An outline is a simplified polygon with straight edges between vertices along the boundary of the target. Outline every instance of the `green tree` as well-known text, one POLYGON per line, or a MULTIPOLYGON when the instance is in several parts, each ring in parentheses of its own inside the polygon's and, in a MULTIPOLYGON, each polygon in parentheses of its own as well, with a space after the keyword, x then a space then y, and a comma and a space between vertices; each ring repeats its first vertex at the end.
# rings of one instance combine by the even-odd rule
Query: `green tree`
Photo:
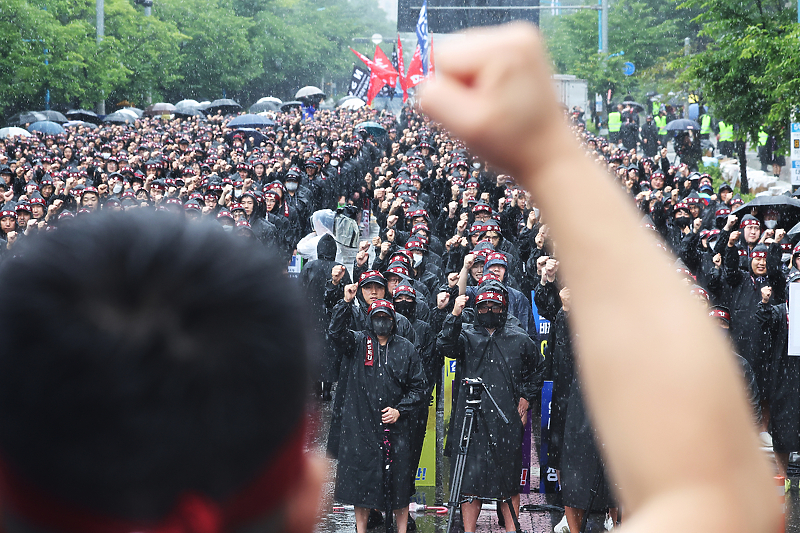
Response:
POLYGON ((174 101, 184 98, 221 98, 225 92, 238 91, 248 82, 260 74, 261 70, 258 55, 249 38, 249 32, 253 25, 252 18, 236 16, 231 5, 223 0, 164 0, 158 4, 158 18, 174 25, 183 36, 179 43, 180 65, 177 70, 180 82, 171 84, 165 91, 165 96, 174 101))
POLYGON ((702 11, 697 19, 702 25, 702 34, 709 42, 708 46, 685 61, 686 68, 682 79, 698 84, 706 102, 712 107, 715 117, 737 126, 737 148, 742 176, 742 191, 747 192, 745 143, 748 138, 755 139, 761 126, 785 144, 785 129, 791 113, 798 104, 798 91, 797 70, 800 65, 800 52, 797 45, 798 31, 795 24, 796 10, 784 8, 780 2, 765 3, 761 0, 742 2, 731 0, 689 0, 685 6, 702 11))

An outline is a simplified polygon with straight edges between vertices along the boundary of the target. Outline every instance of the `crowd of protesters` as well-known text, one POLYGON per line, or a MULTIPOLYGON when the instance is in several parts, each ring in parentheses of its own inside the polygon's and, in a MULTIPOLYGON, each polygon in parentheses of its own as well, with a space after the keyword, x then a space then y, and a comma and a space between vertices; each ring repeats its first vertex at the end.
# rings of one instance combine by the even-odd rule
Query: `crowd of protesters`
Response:
MULTIPOLYGON (((316 258, 305 265, 301 274, 322 340, 317 389, 323 401, 335 398, 327 452, 338 460, 336 499, 355 505, 358 533, 382 518, 377 511, 394 510, 399 533, 405 533, 431 393, 440 378, 445 356, 458 360, 458 377, 481 377, 514 425, 501 427, 488 407, 484 415, 492 431, 482 432, 471 450, 462 495, 514 501, 497 515, 509 532, 518 513, 522 431, 529 406, 537 403, 543 379, 554 380, 550 464, 559 468, 567 530, 578 532, 583 510, 616 508, 581 394, 569 325, 570 289, 559 282, 557 249, 535 199, 509 176, 486 166, 443 128, 409 106, 398 117, 377 111, 317 111, 311 121, 294 112, 276 115, 276 126, 257 136, 225 127, 229 117, 211 117, 208 121, 144 119, 130 125, 70 128, 62 135, 0 140, 0 259, 25 253, 25 241, 98 211, 135 209, 172 212, 187 219, 212 221, 289 262, 303 237, 313 232, 312 213, 332 209, 340 220, 377 223, 377 236, 344 243, 336 231, 319 239, 316 258), (542 353, 531 301, 552 325, 548 353, 542 353), (337 262, 343 248, 357 250, 353 264, 337 262), (378 121, 386 133, 355 127, 365 120, 378 121), (387 479, 383 470, 388 447, 393 471, 387 479)), ((588 156, 602 165, 642 212, 642 226, 657 235, 664 256, 731 338, 752 402, 754 424, 770 435, 779 471, 785 476, 790 452, 800 450, 800 378, 797 359, 787 356, 788 283, 800 280, 800 245, 793 250, 777 211, 764 210, 737 217, 730 213, 744 202, 724 183, 715 190, 711 178, 669 160, 665 144, 644 152, 591 135, 578 120, 572 129, 588 156)), ((481 500, 468 499, 461 507, 465 531, 474 533, 481 500)), ((461 433, 458 379, 449 437, 461 433)), ((662 335, 682 335, 667 324, 653 324, 652 343, 662 335)), ((650 304, 646 287, 641 287, 643 313, 650 304)), ((619 277, 625 277, 626 257, 619 257, 619 277)), ((597 224, 603 224, 603 205, 596 205, 597 224)), ((592 257, 586 257, 585 269, 592 270, 592 257)))

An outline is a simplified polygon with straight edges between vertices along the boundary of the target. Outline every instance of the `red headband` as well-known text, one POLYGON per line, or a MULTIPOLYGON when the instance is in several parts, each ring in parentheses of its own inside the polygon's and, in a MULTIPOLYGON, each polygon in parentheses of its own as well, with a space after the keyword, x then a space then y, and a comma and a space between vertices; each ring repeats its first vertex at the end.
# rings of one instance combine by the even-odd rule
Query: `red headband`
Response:
POLYGON ((768 253, 761 251, 757 252, 753 252, 751 255, 751 258, 766 258, 768 253))
POLYGON ((755 225, 760 226, 760 222, 756 219, 754 218, 750 218, 752 219, 747 219, 742 221, 739 228, 743 228, 748 226, 755 225))
POLYGON ((729 313, 723 310, 719 309, 713 309, 709 311, 709 316, 713 318, 720 318, 729 321, 730 317, 729 313))
POLYGON ((491 291, 487 291, 482 293, 477 296, 476 303, 479 303, 483 301, 496 301, 504 305, 505 301, 503 295, 497 292, 491 291))
POLYGON ((239 492, 222 503, 216 502, 199 493, 185 493, 180 496, 173 510, 158 523, 145 523, 105 516, 67 503, 39 490, 13 473, 8 464, 0 459, 0 486, 3 496, 3 504, 15 514, 32 525, 46 529, 68 533, 218 533, 239 527, 266 515, 281 505, 297 483, 302 479, 306 464, 304 449, 307 433, 306 417, 304 416, 295 431, 267 463, 259 475, 239 492))

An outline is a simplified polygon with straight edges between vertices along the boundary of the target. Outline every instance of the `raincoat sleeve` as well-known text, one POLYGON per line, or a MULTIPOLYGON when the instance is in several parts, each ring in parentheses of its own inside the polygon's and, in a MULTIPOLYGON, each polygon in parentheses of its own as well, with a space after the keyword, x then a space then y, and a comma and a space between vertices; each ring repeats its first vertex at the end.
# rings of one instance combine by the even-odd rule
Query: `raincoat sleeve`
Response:
POLYGON ((455 316, 450 312, 445 318, 442 329, 437 338, 436 348, 441 356, 462 361, 464 357, 464 344, 461 339, 462 321, 462 316, 455 316))
MULTIPOLYGON (((343 278, 338 285, 334 285, 329 279, 326 283, 326 289, 324 299, 326 309, 331 309, 344 298, 344 288, 345 284, 343 278)), ((344 277, 348 276, 347 271, 344 277)))
POLYGON ((691 232, 682 239, 679 251, 679 256, 684 263, 691 271, 691 272, 696 274, 699 270, 701 266, 701 257, 699 247, 700 241, 700 237, 699 233, 691 232))
POLYGON ((421 407, 424 403, 428 386, 422 362, 415 349, 409 360, 408 377, 407 386, 405 393, 400 401, 395 407, 402 415, 421 407))
POLYGON ((534 294, 534 302, 540 315, 553 322, 562 305, 558 289, 555 282, 548 282, 544 285, 537 283, 534 294))
POLYGON ((724 255, 725 250, 731 233, 732 232, 724 229, 720 231, 720 234, 714 248, 714 254, 719 253, 724 255))
POLYGON ((738 286, 743 281, 744 274, 739 267, 739 257, 738 248, 734 246, 733 247, 725 245, 725 249, 722 255, 723 261, 723 274, 726 284, 732 287, 738 286))
POLYGON ((781 245, 778 243, 772 243, 769 247, 767 258, 767 275, 772 291, 771 302, 785 302, 788 297, 787 293, 786 278, 782 271, 782 265, 781 260, 783 252, 781 245))
POLYGON ((520 356, 522 361, 522 378, 519 391, 521 397, 526 399, 532 405, 535 399, 539 397, 544 379, 544 371, 545 369, 544 360, 532 340, 524 343, 520 356))
POLYGON ((356 336, 354 332, 348 328, 352 318, 352 304, 341 300, 333 309, 329 326, 328 333, 329 338, 341 349, 344 356, 351 356, 355 353, 356 340, 356 336))

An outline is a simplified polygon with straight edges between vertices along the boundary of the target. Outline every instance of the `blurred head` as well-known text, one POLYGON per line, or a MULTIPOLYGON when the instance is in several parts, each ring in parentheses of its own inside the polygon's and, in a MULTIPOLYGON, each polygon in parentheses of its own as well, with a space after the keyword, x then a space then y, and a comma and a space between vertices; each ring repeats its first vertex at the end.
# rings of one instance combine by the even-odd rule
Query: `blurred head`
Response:
MULTIPOLYGON (((3 486, 4 510, 29 531, 101 530, 96 517, 103 517, 103 531, 117 530, 117 524, 147 524, 146 530, 167 530, 170 524, 199 516, 217 517, 222 530, 235 530, 274 518, 287 530, 310 531, 315 519, 293 513, 293 498, 316 498, 313 468, 303 453, 308 344, 302 301, 266 252, 231 238, 214 222, 185 223, 173 214, 134 211, 80 218, 54 232, 44 232, 26 246, 26 254, 7 259, 2 266, 0 334, 6 347, 0 354, 0 482, 3 486), (49 334, 40 335, 45 323, 49 334)), ((301 505, 303 515, 314 515, 301 505)))

